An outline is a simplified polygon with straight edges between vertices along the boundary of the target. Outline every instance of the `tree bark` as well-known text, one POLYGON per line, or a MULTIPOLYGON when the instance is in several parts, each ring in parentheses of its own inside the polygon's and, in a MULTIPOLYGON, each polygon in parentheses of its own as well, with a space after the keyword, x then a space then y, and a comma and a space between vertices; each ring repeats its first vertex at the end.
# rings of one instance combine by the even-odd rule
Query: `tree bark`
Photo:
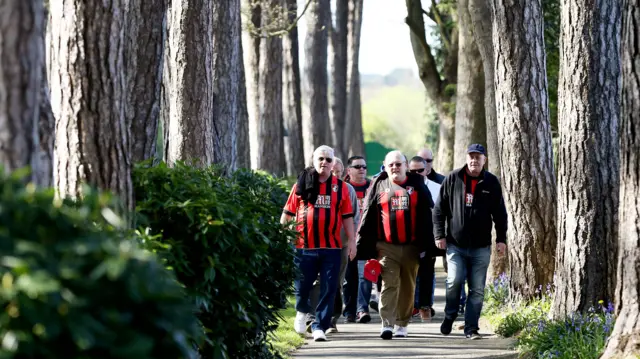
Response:
POLYGON ((552 310, 553 317, 562 318, 573 312, 586 310, 597 305, 599 300, 614 300, 617 254, 617 214, 618 210, 619 170, 618 124, 620 115, 620 37, 621 17, 619 0, 600 0, 595 3, 585 0, 562 0, 561 5, 560 62, 559 95, 558 202, 558 243, 556 255, 555 291, 552 310))
MULTIPOLYGON (((240 76, 239 91, 238 96, 239 96, 237 104, 238 108, 238 119, 236 124, 237 126, 238 145, 237 152, 238 152, 237 167, 247 169, 251 168, 250 138, 249 137, 249 123, 248 102, 245 71, 241 71, 240 76)), ((237 57, 238 62, 237 66, 245 70, 244 61, 244 56, 237 57)), ((240 42, 241 52, 244 54, 243 41, 240 42)), ((237 26, 242 26, 242 24, 238 22, 237 26)))
POLYGON ((359 55, 362 21, 362 16, 364 0, 350 0, 349 5, 348 34, 347 45, 347 94, 345 128, 343 135, 342 142, 346 145, 345 156, 351 156, 355 155, 366 156, 365 149, 362 125, 361 100, 359 64, 359 55))
POLYGON ((418 66, 419 76, 425 87, 427 94, 436 106, 440 124, 439 129, 437 155, 434 160, 439 170, 446 172, 453 169, 454 158, 453 154, 455 123, 455 107, 454 103, 455 93, 451 86, 457 83, 458 43, 458 32, 455 26, 449 35, 446 60, 441 74, 438 70, 430 47, 426 39, 422 5, 420 0, 406 0, 408 15, 406 21, 411 31, 411 40, 414 56, 418 66))
MULTIPOLYGON (((223 164, 230 170, 234 170, 239 167, 239 154, 243 152, 242 144, 239 140, 238 128, 244 126, 241 122, 245 121, 243 108, 246 102, 246 95, 244 85, 244 67, 239 65, 243 63, 243 57, 241 39, 242 35, 241 20, 241 5, 240 0, 227 0, 225 1, 213 1, 213 74, 213 145, 214 161, 219 164, 223 164)), ((276 54, 279 58, 281 50, 276 54)), ((270 90, 276 92, 276 87, 270 90)), ((274 148, 269 152, 275 153, 274 148)), ((281 99, 279 104, 281 108, 281 99)), ((277 47, 274 51, 278 51, 277 47)))
POLYGON ((125 41, 125 57, 126 65, 122 70, 127 72, 127 87, 126 92, 128 102, 126 108, 127 121, 131 124, 131 158, 134 163, 155 157, 157 135, 160 112, 161 92, 163 69, 163 53, 165 44, 166 26, 166 0, 129 0, 128 17, 125 41))
POLYGON ((346 126, 347 92, 348 55, 347 51, 349 38, 349 4, 350 0, 336 0, 335 4, 335 22, 332 27, 330 44, 332 50, 333 58, 331 70, 332 79, 331 108, 331 142, 334 146, 338 158, 346 158, 349 152, 349 142, 343 141, 345 126, 346 126))
MULTIPOLYGON (((262 32, 263 37, 260 44, 259 81, 258 91, 259 95, 259 114, 257 127, 258 147, 257 168, 281 176, 286 170, 286 164, 284 154, 283 136, 282 87, 282 60, 283 56, 282 38, 278 36, 269 36, 264 28, 262 32)), ((269 9, 281 5, 281 0, 270 0, 263 3, 262 19, 264 24, 276 21, 270 17, 273 13, 269 9)))
POLYGON ((540 0, 492 0, 494 25, 493 32, 495 66, 495 77, 499 150, 501 158, 504 194, 511 221, 508 237, 510 253, 511 294, 527 298, 534 296, 537 285, 545 285, 552 282, 556 244, 556 195, 548 105, 542 14, 540 0))
POLYGON ((126 110, 126 80, 124 70, 124 55, 126 12, 126 0, 99 1, 75 0, 61 0, 51 8, 52 50, 51 57, 52 73, 57 74, 51 76, 51 103, 56 122, 54 177, 55 185, 61 196, 81 196, 81 184, 86 183, 117 194, 125 208, 131 210, 133 202, 130 149, 130 125, 127 121, 126 110))
POLYGON ((308 116, 303 117, 303 134, 305 153, 305 159, 309 159, 314 149, 323 144, 329 144, 327 136, 330 127, 328 103, 328 78, 327 69, 328 29, 331 21, 330 0, 313 0, 306 13, 307 31, 305 42, 305 64, 304 91, 308 100, 308 116))
POLYGON ((640 211, 640 200, 638 196, 640 192, 640 44, 637 37, 640 32, 640 3, 636 0, 625 0, 623 5, 621 54, 622 62, 622 92, 621 101, 622 112, 620 126, 620 183, 618 255, 615 298, 616 308, 616 323, 602 358, 629 358, 640 356, 640 285, 640 211))
POLYGON ((49 18, 48 11, 44 8, 42 20, 42 30, 40 44, 43 56, 41 66, 41 88, 39 102, 39 114, 38 127, 39 145, 36 151, 36 164, 32 166, 34 182, 38 185, 44 187, 49 187, 53 186, 53 169, 54 151, 55 129, 55 120, 53 116, 50 99, 50 95, 47 72, 49 64, 48 46, 51 42, 51 28, 49 25, 49 18))
POLYGON ((469 0, 458 0, 458 26, 459 30, 458 41, 458 79, 456 89, 456 107, 454 139, 454 168, 461 167, 466 163, 467 149, 470 144, 475 143, 486 145, 486 128, 484 102, 485 85, 482 59, 474 37, 473 25, 469 9, 469 0))
MULTIPOLYGON (((468 7, 473 26, 474 38, 476 42, 483 65, 484 79, 484 102, 486 129, 487 155, 487 166, 489 171, 500 178, 501 174, 498 146, 496 115, 494 78, 494 63, 492 33, 491 4, 484 0, 469 0, 468 7)), ((492 246, 492 251, 491 260, 487 275, 487 281, 491 282, 502 273, 507 273, 508 267, 508 251, 505 256, 500 256, 496 249, 496 246, 492 246)), ((493 235, 495 239, 495 230, 493 235)))
MULTIPOLYGON (((302 133, 301 81, 299 59, 299 52, 298 29, 296 24, 283 39, 283 120, 286 133, 284 138, 285 154, 287 165, 287 176, 295 176, 304 166, 304 151, 302 133)), ((297 15, 297 0, 286 0, 286 5, 288 12, 288 18, 290 22, 296 21, 297 15)))
POLYGON ((168 31, 168 70, 170 81, 167 93, 169 100, 169 118, 165 128, 166 162, 170 165, 180 160, 201 166, 213 164, 215 157, 214 143, 216 135, 215 130, 214 104, 215 98, 214 88, 213 35, 213 8, 211 0, 171 0, 170 9, 171 13, 168 31))
MULTIPOLYGON (((250 158, 251 168, 257 169, 258 158, 259 154, 258 147, 259 140, 258 133, 258 120, 260 115, 259 106, 260 97, 259 84, 260 75, 259 71, 260 61, 260 44, 262 39, 248 31, 244 31, 242 38, 243 46, 246 50, 244 58, 244 66, 246 73, 246 90, 250 149, 250 158)), ((261 25, 261 18, 262 12, 260 2, 255 3, 251 0, 244 0, 244 7, 249 13, 249 17, 242 19, 245 28, 254 29, 259 29, 261 25)))
POLYGON ((39 147, 38 127, 40 112, 40 96, 42 89, 42 69, 44 62, 44 58, 42 42, 44 10, 42 1, 33 0, 25 0, 21 1, 6 1, 0 2, 0 162, 6 173, 28 166, 32 167, 33 172, 26 180, 32 180, 38 171, 34 166, 38 164, 37 160, 39 147))

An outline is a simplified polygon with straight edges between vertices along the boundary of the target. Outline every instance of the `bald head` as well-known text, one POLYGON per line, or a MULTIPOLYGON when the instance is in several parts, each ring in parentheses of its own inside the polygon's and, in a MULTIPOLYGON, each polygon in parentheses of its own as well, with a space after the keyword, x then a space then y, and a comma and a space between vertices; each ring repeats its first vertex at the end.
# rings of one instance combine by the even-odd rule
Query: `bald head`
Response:
POLYGON ((431 172, 432 168, 433 160, 433 152, 428 148, 424 148, 419 151, 418 150, 417 156, 419 156, 423 158, 426 162, 425 175, 427 175, 431 172))

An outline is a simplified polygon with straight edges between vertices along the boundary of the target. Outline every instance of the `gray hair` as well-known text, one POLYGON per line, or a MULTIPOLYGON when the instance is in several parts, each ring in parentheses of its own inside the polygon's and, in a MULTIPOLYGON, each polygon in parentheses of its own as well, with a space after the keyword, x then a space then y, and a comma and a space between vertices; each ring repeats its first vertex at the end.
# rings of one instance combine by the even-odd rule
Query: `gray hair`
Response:
POLYGON ((334 155, 334 149, 326 145, 322 145, 320 146, 314 150, 313 155, 314 159, 316 156, 316 155, 322 152, 324 152, 330 154, 333 159, 334 155))
POLYGON ((385 156, 384 164, 386 165, 387 158, 392 157, 399 157, 403 159, 405 163, 406 162, 407 162, 406 156, 400 151, 398 150, 394 150, 390 152, 385 156))

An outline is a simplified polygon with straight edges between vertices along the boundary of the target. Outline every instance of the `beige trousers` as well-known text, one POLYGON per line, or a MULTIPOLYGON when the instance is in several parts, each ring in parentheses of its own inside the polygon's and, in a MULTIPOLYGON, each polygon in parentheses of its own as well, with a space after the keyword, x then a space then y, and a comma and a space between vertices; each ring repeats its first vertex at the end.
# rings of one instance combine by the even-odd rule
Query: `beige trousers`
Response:
POLYGON ((419 267, 419 251, 417 247, 413 245, 401 245, 388 243, 380 241, 376 244, 379 255, 380 261, 382 268, 382 290, 380 296, 380 306, 379 311, 383 327, 392 327, 396 325, 404 327, 407 326, 412 315, 417 274, 419 267))

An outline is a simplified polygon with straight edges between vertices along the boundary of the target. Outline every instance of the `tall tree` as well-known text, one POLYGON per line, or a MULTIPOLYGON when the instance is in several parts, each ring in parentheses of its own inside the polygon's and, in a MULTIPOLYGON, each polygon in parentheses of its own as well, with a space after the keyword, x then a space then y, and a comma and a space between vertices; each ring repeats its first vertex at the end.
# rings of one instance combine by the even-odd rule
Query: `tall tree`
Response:
POLYGON ((411 42, 415 59, 418 66, 419 76, 424 85, 430 99, 435 104, 440 122, 438 148, 435 160, 436 167, 443 171, 448 171, 453 168, 454 154, 453 156, 455 121, 455 86, 457 82, 458 44, 458 32, 454 19, 440 11, 436 1, 432 0, 429 12, 424 11, 420 0, 406 0, 408 15, 405 21, 410 29, 411 42), (438 25, 439 32, 445 53, 441 72, 438 68, 436 59, 433 55, 431 47, 426 39, 425 26, 423 17, 425 13, 438 25))
POLYGON ((257 169, 258 155, 258 145, 259 140, 258 133, 258 120, 260 115, 259 106, 259 98, 260 94, 259 87, 260 45, 262 39, 259 33, 261 25, 262 10, 260 0, 243 0, 243 11, 245 15, 242 20, 244 30, 242 38, 244 53, 244 66, 246 73, 245 80, 248 117, 248 122, 250 149, 250 160, 251 168, 257 169))
POLYGON ((168 123, 165 123, 165 159, 169 165, 181 159, 199 165, 208 165, 213 163, 215 159, 214 146, 218 119, 214 118, 214 82, 213 43, 214 39, 213 12, 213 0, 171 0, 170 7, 171 14, 168 29, 168 45, 165 51, 168 53, 167 66, 170 82, 165 88, 168 99, 168 123))
POLYGON ((458 167, 464 165, 466 161, 466 148, 473 143, 478 143, 486 145, 486 118, 484 106, 485 100, 485 87, 483 63, 474 34, 473 24, 469 8, 469 0, 458 0, 457 8, 458 14, 458 61, 456 95, 456 105, 454 143, 454 160, 453 167, 458 167))
POLYGON ((40 38, 40 44, 43 56, 41 66, 41 87, 39 102, 39 116, 38 125, 39 145, 36 151, 36 160, 37 164, 32 166, 33 170, 33 177, 36 184, 45 187, 50 187, 54 185, 53 178, 54 144, 55 134, 55 121, 51 107, 48 74, 50 51, 47 45, 51 43, 51 28, 49 25, 49 13, 45 7, 42 19, 42 30, 40 38))
POLYGON ((306 17, 307 23, 307 30, 305 42, 305 60, 303 90, 308 101, 308 116, 303 116, 303 134, 305 153, 305 160, 309 159, 314 149, 320 145, 329 143, 329 131, 330 127, 328 101, 328 78, 327 69, 328 47, 328 28, 330 27, 331 15, 330 0, 312 0, 306 17))
POLYGON ((345 127, 343 135, 342 143, 348 145, 345 150, 345 157, 355 155, 365 156, 364 135, 362 127, 361 93, 360 88, 359 55, 363 8, 364 0, 349 0, 349 9, 347 51, 347 98, 345 120, 345 127))
POLYGON ((42 88, 42 70, 44 62, 44 55, 42 43, 44 9, 42 1, 34 0, 22 1, 0 1, 0 163, 7 173, 23 167, 38 165, 39 142, 38 126, 40 113, 40 96, 42 88))
POLYGON ((330 118, 331 124, 331 141, 338 157, 348 157, 349 143, 344 141, 344 132, 346 124, 347 96, 347 81, 348 53, 347 53, 349 34, 349 4, 350 0, 335 0, 335 21, 331 29, 331 33, 330 44, 333 56, 331 70, 332 79, 331 84, 331 114, 330 118))
POLYGON ((165 43, 164 39, 166 32, 166 0, 128 0, 128 6, 126 43, 124 48, 126 65, 123 69, 127 74, 127 87, 126 92, 128 101, 126 109, 127 120, 131 125, 131 158, 134 163, 151 158, 155 156, 161 100, 161 90, 163 70, 163 53, 165 43))
POLYGON ((126 13, 126 0, 99 1, 95 0, 61 0, 51 7, 52 50, 51 57, 51 71, 57 75, 51 77, 51 103, 56 122, 54 177, 55 185, 60 194, 74 196, 81 194, 81 185, 85 182, 117 194, 126 208, 132 209, 133 202, 130 149, 130 125, 127 121, 126 110, 126 80, 124 70, 124 56, 126 13))
MULTIPOLYGON (((484 79, 484 104, 486 128, 486 138, 488 157, 488 167, 489 171, 500 178, 501 170, 498 146, 495 97, 493 44, 492 37, 492 17, 491 3, 484 0, 469 0, 468 7, 473 26, 473 33, 483 65, 484 79)), ((496 246, 492 246, 491 262, 487 275, 487 280, 492 281, 502 273, 507 273, 508 255, 500 256, 496 250, 496 246)))
POLYGON ((537 285, 552 283, 556 242, 556 200, 555 177, 553 168, 551 134, 549 120, 542 14, 540 0, 493 0, 493 33, 498 134, 504 194, 511 221, 509 236, 511 283, 512 294, 528 298, 534 295, 537 285))
POLYGON ((259 110, 257 120, 257 160, 255 167, 275 174, 282 175, 286 169, 283 140, 283 118, 282 83, 283 55, 282 38, 271 34, 271 24, 277 23, 279 14, 276 9, 281 8, 282 0, 269 0, 263 2, 261 7, 262 11, 261 18, 262 22, 260 31, 262 37, 260 41, 258 93, 259 110))
MULTIPOLYGON (((298 32, 297 23, 283 38, 283 116, 284 126, 286 133, 284 138, 285 154, 287 165, 287 173, 290 177, 296 174, 304 167, 304 151, 302 133, 302 114, 301 91, 301 83, 299 59, 299 49, 298 32)), ((297 14, 297 0, 286 0, 286 8, 288 12, 288 19, 290 23, 296 22, 297 14)))
POLYGON ((560 142, 558 152, 558 243, 556 255, 555 291, 552 314, 559 319, 574 311, 584 311, 597 304, 599 300, 612 300, 615 289, 615 276, 617 257, 617 223, 619 180, 619 163, 618 128, 620 105, 620 36, 621 20, 619 0, 601 0, 594 3, 589 0, 563 0, 561 13, 559 97, 558 101, 560 142))
POLYGON ((640 213, 638 209, 640 205, 640 153, 640 43, 637 38, 640 31, 640 0, 624 0, 622 22, 622 42, 621 46, 622 68, 622 91, 621 102, 622 112, 620 124, 620 183, 618 255, 615 298, 617 319, 604 354, 602 358, 631 358, 640 356, 640 278, 640 213))

